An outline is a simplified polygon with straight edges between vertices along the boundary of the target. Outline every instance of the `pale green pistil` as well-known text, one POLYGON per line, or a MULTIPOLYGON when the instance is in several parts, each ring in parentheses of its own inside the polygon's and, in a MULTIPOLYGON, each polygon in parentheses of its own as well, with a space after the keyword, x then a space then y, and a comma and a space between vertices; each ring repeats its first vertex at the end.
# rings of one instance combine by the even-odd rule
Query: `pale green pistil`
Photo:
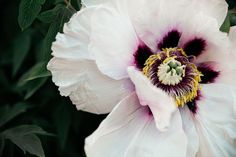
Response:
POLYGON ((158 71, 157 74, 159 79, 163 84, 170 85, 175 85, 179 83, 182 79, 184 77, 185 69, 185 65, 181 65, 181 63, 173 58, 168 61, 163 63, 158 67, 158 71))

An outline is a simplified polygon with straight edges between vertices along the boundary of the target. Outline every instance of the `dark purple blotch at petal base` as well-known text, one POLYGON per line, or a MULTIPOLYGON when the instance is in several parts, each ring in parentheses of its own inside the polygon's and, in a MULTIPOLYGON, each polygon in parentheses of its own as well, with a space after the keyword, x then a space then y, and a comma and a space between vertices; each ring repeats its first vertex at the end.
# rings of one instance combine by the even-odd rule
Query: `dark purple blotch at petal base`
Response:
POLYGON ((153 53, 150 49, 150 48, 145 45, 140 45, 137 50, 134 54, 135 63, 137 68, 139 69, 143 69, 144 67, 144 65, 146 61, 149 57, 149 56, 153 55, 153 53))
POLYGON ((181 33, 180 32, 176 30, 171 30, 173 31, 168 32, 163 38, 161 42, 157 43, 159 44, 157 45, 159 50, 161 50, 165 48, 172 48, 177 47, 181 36, 181 33))
POLYGON ((202 63, 197 65, 198 69, 203 75, 201 78, 201 82, 199 83, 204 83, 204 84, 208 83, 212 83, 215 82, 216 78, 220 75, 220 72, 213 69, 215 68, 212 67, 213 65, 209 63, 202 63))
POLYGON ((200 38, 195 38, 191 40, 184 45, 183 49, 188 56, 191 56, 192 55, 197 57, 198 56, 205 50, 206 46, 206 41, 204 39, 200 38))
POLYGON ((197 111, 197 105, 195 99, 194 101, 188 102, 187 105, 190 111, 195 114, 197 111))
POLYGON ((193 101, 189 102, 186 104, 191 112, 194 114, 198 113, 197 112, 198 106, 197 105, 197 101, 199 101, 201 97, 201 94, 199 89, 198 91, 198 95, 197 96, 193 101))

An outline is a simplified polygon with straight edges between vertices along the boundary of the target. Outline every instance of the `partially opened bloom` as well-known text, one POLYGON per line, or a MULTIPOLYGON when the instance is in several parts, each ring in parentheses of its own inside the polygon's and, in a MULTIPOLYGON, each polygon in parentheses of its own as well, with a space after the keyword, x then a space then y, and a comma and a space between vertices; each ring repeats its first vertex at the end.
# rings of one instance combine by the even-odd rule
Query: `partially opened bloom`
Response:
POLYGON ((154 0, 150 1, 144 0, 102 0, 96 1, 84 0, 85 8, 74 15, 64 27, 64 34, 59 33, 52 47, 53 57, 47 67, 52 73, 55 84, 59 86, 60 94, 69 97, 78 109, 94 113, 106 113, 111 112, 94 133, 86 139, 85 150, 88 157, 159 157, 236 157, 236 122, 235 107, 236 103, 235 68, 235 53, 231 50, 235 49, 235 28, 230 32, 230 37, 219 31, 227 12, 227 5, 224 0, 154 0))

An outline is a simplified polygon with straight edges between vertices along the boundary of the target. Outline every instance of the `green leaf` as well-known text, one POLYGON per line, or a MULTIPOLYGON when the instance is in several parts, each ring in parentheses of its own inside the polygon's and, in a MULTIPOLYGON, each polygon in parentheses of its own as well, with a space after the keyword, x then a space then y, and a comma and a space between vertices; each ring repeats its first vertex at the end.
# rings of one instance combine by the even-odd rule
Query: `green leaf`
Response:
POLYGON ((40 89, 40 87, 42 87, 46 82, 48 78, 46 77, 42 78, 36 79, 35 80, 29 81, 24 85, 24 88, 26 92, 24 99, 28 99, 40 89))
POLYGON ((38 63, 28 70, 20 79, 18 84, 20 85, 24 84, 28 81, 29 81, 40 78, 51 76, 51 73, 46 69, 47 63, 45 62, 40 62, 38 63))
POLYGON ((38 17, 39 20, 44 23, 52 23, 54 19, 55 20, 57 17, 57 15, 64 6, 65 8, 65 6, 61 4, 57 4, 59 5, 56 5, 53 9, 42 12, 38 17))
POLYGON ((29 107, 29 105, 25 103, 18 103, 16 104, 10 108, 8 105, 6 105, 2 106, 0 110, 1 110, 0 121, 0 127, 2 126, 17 116, 25 112, 26 112, 26 111, 29 107))
POLYGON ((44 153, 40 139, 34 134, 49 135, 53 135, 48 133, 38 126, 34 125, 21 125, 13 128, 8 129, 3 132, 2 131, 2 135, 5 139, 9 139, 21 149, 25 152, 29 152, 31 154, 35 155, 39 157, 43 157, 45 156, 44 153))
POLYGON ((25 97, 25 99, 27 99, 31 97, 42 85, 44 85, 48 78, 48 76, 51 76, 51 74, 46 68, 47 63, 45 62, 40 62, 35 65, 22 76, 19 80, 17 85, 19 86, 17 87, 22 87, 22 89, 26 92, 25 97))
POLYGON ((220 29, 220 31, 228 33, 230 29, 230 13, 228 13, 223 24, 222 25, 220 29))
POLYGON ((54 134, 49 133, 45 131, 40 127, 36 125, 22 125, 6 130, 2 133, 4 136, 15 135, 20 136, 24 136, 30 134, 37 134, 50 136, 54 136, 54 134))
POLYGON ((41 13, 38 17, 39 20, 44 23, 50 23, 54 20, 56 15, 55 14, 53 9, 51 10, 49 10, 41 13))
POLYGON ((23 62, 26 56, 29 51, 31 43, 31 31, 27 31, 23 33, 16 38, 13 44, 13 62, 12 60, 13 66, 13 76, 15 75, 23 62))
POLYGON ((9 135, 5 138, 8 139, 13 143, 19 147, 24 153, 29 152, 31 154, 35 155, 39 157, 45 157, 41 142, 39 138, 35 135, 34 134, 31 134, 22 136, 13 135, 9 135))
POLYGON ((56 15, 55 19, 53 21, 49 27, 48 31, 45 38, 44 38, 42 46, 42 51, 41 51, 43 58, 42 56, 42 60, 47 61, 49 60, 51 53, 51 46, 53 41, 55 41, 55 37, 57 34, 62 28, 65 22, 67 22, 72 15, 74 13, 64 5, 58 4, 55 8, 54 12, 56 15))
POLYGON ((45 2, 45 0, 21 0, 20 6, 19 7, 19 11, 18 22, 22 30, 23 30, 30 26, 36 18, 40 11, 41 11, 41 7, 45 2))

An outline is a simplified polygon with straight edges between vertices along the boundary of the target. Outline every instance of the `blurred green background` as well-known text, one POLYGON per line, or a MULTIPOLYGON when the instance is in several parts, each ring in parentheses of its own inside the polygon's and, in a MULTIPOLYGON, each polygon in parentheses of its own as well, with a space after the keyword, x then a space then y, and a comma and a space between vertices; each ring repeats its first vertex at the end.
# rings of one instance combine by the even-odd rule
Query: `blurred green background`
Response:
MULTIPOLYGON (((106 115, 95 115, 76 110, 75 106, 71 104, 70 99, 60 96, 56 86, 51 82, 51 75, 46 69, 46 65, 51 57, 51 44, 55 39, 57 32, 61 31, 64 23, 67 22, 74 12, 80 9, 81 5, 80 1, 76 0, 67 1, 59 0, 0 0, 0 35, 1 39, 0 46, 0 156, 7 157, 36 156, 57 157, 85 157, 83 148, 84 144, 84 138, 94 131, 105 116, 106 115)), ((223 31, 228 33, 230 25, 236 25, 236 0, 228 0, 229 8, 229 13, 221 29, 223 31)))

